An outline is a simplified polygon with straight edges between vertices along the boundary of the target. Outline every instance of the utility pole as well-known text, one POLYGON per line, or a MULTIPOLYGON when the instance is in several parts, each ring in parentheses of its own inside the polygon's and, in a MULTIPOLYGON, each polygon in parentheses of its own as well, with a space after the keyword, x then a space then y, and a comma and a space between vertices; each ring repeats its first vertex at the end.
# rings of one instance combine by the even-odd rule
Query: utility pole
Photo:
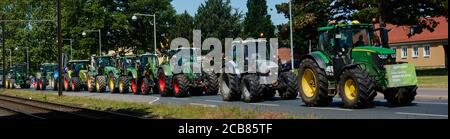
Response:
POLYGON ((5 31, 5 24, 6 23, 2 22, 2 59, 3 63, 2 67, 3 65, 2 81, 2 87, 6 88, 5 83, 6 85, 6 72, 7 74, 6 70, 8 69, 6 69, 5 50, 6 52, 5 47, 5 36, 6 38, 5 31))
POLYGON ((62 73, 62 45, 61 28, 61 5, 60 0, 57 0, 57 38, 58 56, 58 72, 60 76, 59 75, 58 81, 59 85, 58 90, 58 96, 62 96, 63 95, 62 92, 63 81, 61 77, 62 73))
POLYGON ((293 44, 293 27, 292 12, 292 0, 290 0, 289 3, 289 12, 290 18, 289 16, 290 20, 290 37, 291 53, 291 70, 294 71, 294 51, 293 47, 294 49, 293 44))

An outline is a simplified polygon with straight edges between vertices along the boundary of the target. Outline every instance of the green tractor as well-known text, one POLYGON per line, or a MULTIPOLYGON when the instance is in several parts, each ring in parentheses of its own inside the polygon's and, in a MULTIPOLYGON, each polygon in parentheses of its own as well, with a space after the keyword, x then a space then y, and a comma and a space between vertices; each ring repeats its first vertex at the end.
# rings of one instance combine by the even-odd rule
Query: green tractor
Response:
MULTIPOLYGON (((378 92, 383 93, 388 103, 395 106, 411 104, 416 95, 417 85, 417 80, 414 65, 400 62, 396 62, 396 52, 390 49, 381 47, 381 45, 387 46, 387 39, 383 37, 380 40, 376 32, 379 31, 383 34, 387 34, 387 30, 383 28, 377 29, 371 24, 362 24, 357 21, 347 24, 332 24, 318 29, 320 35, 318 48, 310 53, 302 57, 298 72, 298 82, 299 90, 302 100, 307 106, 314 107, 321 107, 330 105, 335 95, 339 94, 346 108, 358 108, 373 107, 372 103, 378 92)), ((388 35, 381 35, 386 37, 388 35)))
POLYGON ((224 101, 233 101, 242 100, 247 103, 258 102, 268 99, 273 99, 277 93, 283 100, 295 99, 298 95, 297 87, 295 86, 296 82, 295 74, 291 70, 291 63, 287 61, 270 61, 270 56, 276 59, 276 55, 271 55, 269 50, 270 46, 266 45, 266 53, 259 49, 264 47, 258 45, 260 44, 267 44, 268 42, 264 40, 248 40, 244 41, 237 41, 233 42, 233 57, 225 56, 225 70, 220 79, 220 89, 221 95, 224 101), (253 57, 255 61, 255 72, 250 72, 250 61, 253 57), (244 54, 243 61, 239 61, 237 56, 240 52, 244 54), (255 52, 251 52, 249 51, 251 44, 255 44, 255 52), (241 64, 244 68, 239 68, 241 64))
POLYGON ((8 75, 7 74, 6 84, 5 84, 7 89, 15 89, 17 84, 20 88, 25 89, 27 89, 31 87, 31 79, 28 75, 27 70, 28 72, 26 63, 20 63, 11 68, 10 69, 8 75))
POLYGON ((137 71, 136 68, 126 70, 128 71, 128 76, 131 80, 131 89, 134 94, 139 94, 145 95, 151 93, 156 93, 158 89, 157 89, 155 81, 158 79, 157 75, 159 64, 159 60, 157 55, 153 54, 145 54, 138 56, 138 60, 136 61, 137 67, 137 71))
POLYGON ((55 85, 57 82, 54 75, 55 75, 55 71, 57 70, 58 66, 56 63, 45 63, 40 65, 39 70, 36 74, 34 82, 34 88, 37 90, 46 90, 47 86, 50 85, 55 85))
POLYGON ((162 63, 158 71, 158 87, 159 93, 163 96, 168 96, 172 95, 176 97, 185 97, 203 95, 203 94, 210 95, 217 95, 219 91, 218 76, 214 73, 210 73, 203 71, 200 73, 194 73, 192 69, 195 68, 201 68, 201 61, 200 64, 194 64, 194 63, 202 60, 202 55, 194 53, 201 51, 196 48, 178 48, 180 49, 170 51, 170 58, 177 52, 183 51, 187 51, 190 55, 188 60, 183 63, 182 59, 179 60, 178 63, 182 68, 182 72, 174 74, 172 71, 173 67, 168 60, 162 63), (169 90, 170 86, 174 89, 169 90), (199 65, 200 67, 194 67, 199 65))
MULTIPOLYGON (((107 88, 108 84, 107 81, 116 83, 115 79, 117 79, 119 74, 119 72, 116 68, 116 59, 112 56, 95 56, 91 58, 91 65, 88 72, 87 85, 89 93, 90 92, 105 92, 107 88)), ((118 88, 118 87, 114 86, 113 88, 109 88, 111 92, 117 92, 118 88)))
POLYGON ((66 69, 65 67, 66 73, 63 77, 64 90, 70 91, 74 91, 87 90, 87 84, 88 70, 89 60, 70 60, 68 63, 66 69))
POLYGON ((117 69, 119 69, 119 74, 113 81, 110 77, 109 88, 118 88, 117 91, 122 94, 130 92, 129 91, 130 83, 130 79, 133 79, 138 77, 136 69, 136 56, 122 56, 117 59, 118 64, 116 65, 118 66, 117 69))

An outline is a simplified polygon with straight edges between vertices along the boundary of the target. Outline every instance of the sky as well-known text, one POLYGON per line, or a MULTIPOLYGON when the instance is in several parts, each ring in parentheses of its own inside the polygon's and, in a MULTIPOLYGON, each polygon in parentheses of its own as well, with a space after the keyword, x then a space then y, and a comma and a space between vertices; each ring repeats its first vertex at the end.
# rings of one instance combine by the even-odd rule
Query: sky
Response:
MULTIPOLYGON (((186 10, 190 15, 194 16, 199 6, 207 0, 173 0, 172 3, 178 14, 182 13, 186 10)), ((269 13, 274 24, 277 25, 288 22, 288 21, 287 17, 286 19, 283 14, 278 14, 274 5, 290 1, 288 0, 267 0, 268 10, 269 13)), ((244 15, 248 11, 246 5, 247 1, 245 0, 230 0, 231 2, 231 6, 240 10, 244 15)))

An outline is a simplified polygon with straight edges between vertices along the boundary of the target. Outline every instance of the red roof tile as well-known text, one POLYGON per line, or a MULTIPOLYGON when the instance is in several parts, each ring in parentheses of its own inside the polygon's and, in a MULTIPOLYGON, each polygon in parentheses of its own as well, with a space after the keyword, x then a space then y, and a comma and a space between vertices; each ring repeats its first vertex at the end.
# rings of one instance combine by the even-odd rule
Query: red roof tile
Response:
POLYGON ((418 34, 416 34, 412 37, 408 37, 409 29, 409 27, 405 26, 398 26, 389 24, 388 23, 387 28, 392 30, 389 33, 389 43, 392 44, 398 43, 413 42, 427 41, 436 40, 443 40, 448 39, 448 22, 446 18, 444 17, 435 17, 436 21, 439 23, 438 25, 433 32, 428 31, 430 30, 424 29, 422 33, 418 34))

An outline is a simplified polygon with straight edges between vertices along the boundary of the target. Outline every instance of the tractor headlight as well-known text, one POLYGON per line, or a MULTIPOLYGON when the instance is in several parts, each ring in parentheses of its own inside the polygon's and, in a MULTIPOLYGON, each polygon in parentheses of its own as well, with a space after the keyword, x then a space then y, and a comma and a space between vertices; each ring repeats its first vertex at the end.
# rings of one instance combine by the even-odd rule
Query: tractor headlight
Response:
POLYGON ((391 58, 396 58, 396 54, 391 54, 391 58))
POLYGON ((381 59, 387 59, 388 57, 388 55, 384 55, 380 54, 377 56, 381 59))

